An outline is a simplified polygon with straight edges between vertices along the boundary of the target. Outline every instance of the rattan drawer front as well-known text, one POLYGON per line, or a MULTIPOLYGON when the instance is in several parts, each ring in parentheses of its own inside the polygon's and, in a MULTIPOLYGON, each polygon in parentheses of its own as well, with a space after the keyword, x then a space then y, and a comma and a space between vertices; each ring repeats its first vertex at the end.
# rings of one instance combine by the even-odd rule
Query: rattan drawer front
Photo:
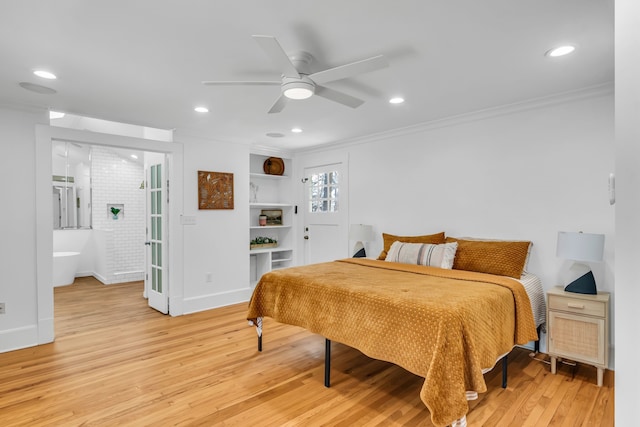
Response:
POLYGON ((601 365, 605 364, 605 344, 604 340, 605 332, 605 320, 601 319, 578 316, 566 313, 550 312, 548 320, 550 326, 549 347, 549 353, 565 357, 574 360, 601 365))
POLYGON ((549 295, 549 310, 560 310, 562 311, 576 313, 593 316, 604 317, 606 308, 604 303, 597 301, 593 301, 566 297, 554 295, 549 295))

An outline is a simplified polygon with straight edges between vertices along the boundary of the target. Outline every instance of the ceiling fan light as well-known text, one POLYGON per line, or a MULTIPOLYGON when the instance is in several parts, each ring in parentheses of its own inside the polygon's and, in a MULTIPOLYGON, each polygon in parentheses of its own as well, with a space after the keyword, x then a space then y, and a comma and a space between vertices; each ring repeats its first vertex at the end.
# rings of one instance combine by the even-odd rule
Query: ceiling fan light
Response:
POLYGON ((313 84, 301 81, 297 82, 291 82, 283 84, 283 92, 284 96, 290 99, 299 100, 306 99, 310 97, 314 94, 314 88, 313 84))

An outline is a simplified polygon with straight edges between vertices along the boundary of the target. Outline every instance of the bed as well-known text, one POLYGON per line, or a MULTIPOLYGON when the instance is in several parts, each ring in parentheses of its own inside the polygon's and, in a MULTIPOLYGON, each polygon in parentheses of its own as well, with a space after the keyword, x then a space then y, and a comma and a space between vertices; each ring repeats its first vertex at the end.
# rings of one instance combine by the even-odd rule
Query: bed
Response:
POLYGON ((520 270, 519 279, 501 275, 438 266, 355 258, 272 271, 264 275, 256 286, 250 302, 247 317, 257 327, 260 340, 262 336, 262 318, 268 316, 279 322, 299 326, 335 341, 354 347, 370 357, 391 362, 425 379, 420 395, 421 399, 428 408, 434 425, 464 425, 468 407, 467 400, 486 390, 483 374, 491 368, 516 345, 521 345, 538 339, 537 328, 544 323, 544 299, 539 278, 520 270))

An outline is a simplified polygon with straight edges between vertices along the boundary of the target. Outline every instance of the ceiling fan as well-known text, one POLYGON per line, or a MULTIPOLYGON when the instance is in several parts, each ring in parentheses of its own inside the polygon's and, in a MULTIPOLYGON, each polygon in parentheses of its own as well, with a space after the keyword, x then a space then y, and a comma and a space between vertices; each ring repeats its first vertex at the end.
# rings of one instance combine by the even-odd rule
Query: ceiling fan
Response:
POLYGON ((359 74, 369 72, 388 67, 389 63, 384 56, 380 55, 310 74, 309 65, 313 58, 309 53, 302 51, 291 55, 287 55, 275 37, 262 35, 254 35, 252 36, 275 64, 281 73, 281 81, 203 81, 203 85, 277 85, 281 87, 281 94, 267 113, 277 113, 283 110, 289 99, 299 100, 309 98, 314 94, 355 109, 365 101, 342 92, 321 85, 322 84, 350 77, 359 74))

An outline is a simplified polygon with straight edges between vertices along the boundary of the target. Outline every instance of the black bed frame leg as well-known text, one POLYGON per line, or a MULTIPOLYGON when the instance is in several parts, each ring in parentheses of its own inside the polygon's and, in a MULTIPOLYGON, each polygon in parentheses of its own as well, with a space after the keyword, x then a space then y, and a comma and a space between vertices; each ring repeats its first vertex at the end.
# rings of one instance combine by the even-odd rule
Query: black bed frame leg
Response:
POLYGON ((535 353, 539 353, 540 345, 540 337, 542 325, 537 326, 537 330, 538 340, 534 341, 534 351, 535 353))
POLYGON ((324 383, 325 387, 329 388, 330 386, 330 370, 331 348, 331 342, 329 339, 325 339, 325 362, 324 383))
POLYGON ((258 338, 258 351, 261 352, 262 350, 262 335, 259 335, 258 338))
POLYGON ((508 355, 505 355, 502 360, 502 388, 506 388, 507 386, 507 373, 508 359, 508 355))

